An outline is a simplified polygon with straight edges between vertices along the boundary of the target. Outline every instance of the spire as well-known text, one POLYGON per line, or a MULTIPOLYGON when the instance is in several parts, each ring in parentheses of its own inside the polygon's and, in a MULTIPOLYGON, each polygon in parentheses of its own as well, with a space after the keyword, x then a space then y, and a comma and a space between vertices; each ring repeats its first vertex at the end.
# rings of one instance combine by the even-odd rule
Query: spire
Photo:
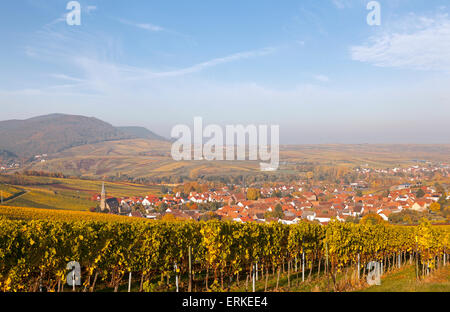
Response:
POLYGON ((100 207, 101 211, 104 211, 106 208, 106 194, 104 182, 103 180, 102 185, 101 198, 100 207))

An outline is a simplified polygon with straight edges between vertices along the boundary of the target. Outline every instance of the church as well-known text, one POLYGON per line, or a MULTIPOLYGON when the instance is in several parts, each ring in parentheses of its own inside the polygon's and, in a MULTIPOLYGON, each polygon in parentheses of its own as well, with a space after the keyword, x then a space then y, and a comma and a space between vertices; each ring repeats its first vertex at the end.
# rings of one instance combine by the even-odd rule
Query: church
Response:
POLYGON ((106 196, 106 192, 104 183, 103 181, 102 187, 100 203, 100 208, 101 212, 106 212, 107 210, 111 213, 115 213, 116 214, 120 213, 120 208, 119 201, 115 198, 107 198, 106 196))

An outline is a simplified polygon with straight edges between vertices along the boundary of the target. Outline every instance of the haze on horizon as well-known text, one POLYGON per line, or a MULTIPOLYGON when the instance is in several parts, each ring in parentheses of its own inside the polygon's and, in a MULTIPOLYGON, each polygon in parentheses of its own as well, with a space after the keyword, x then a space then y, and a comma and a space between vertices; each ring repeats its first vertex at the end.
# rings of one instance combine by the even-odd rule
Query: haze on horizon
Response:
POLYGON ((159 1, 132 3, 116 0, 80 0, 82 8, 82 26, 70 26, 65 23, 66 0, 20 0, 4 2, 0 11, 0 36, 3 48, 0 52, 0 120, 21 119, 55 113, 62 113, 96 117, 117 126, 143 126, 168 138, 171 128, 177 124, 192 125, 194 116, 202 116, 205 124, 280 124, 281 144, 364 143, 416 143, 429 144, 450 143, 450 8, 447 0, 387 0, 381 1, 382 26, 369 26, 366 22, 368 0, 282 1, 212 1, 199 2, 159 1))

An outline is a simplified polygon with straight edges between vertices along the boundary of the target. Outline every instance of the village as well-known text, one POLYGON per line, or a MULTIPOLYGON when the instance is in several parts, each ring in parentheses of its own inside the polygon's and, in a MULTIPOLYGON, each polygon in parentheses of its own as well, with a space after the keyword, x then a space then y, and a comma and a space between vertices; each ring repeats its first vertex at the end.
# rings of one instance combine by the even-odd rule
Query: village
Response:
MULTIPOLYGON (((445 186, 437 184, 431 185, 423 184, 424 172, 438 170, 443 176, 450 177, 448 164, 442 164, 433 169, 416 166, 408 168, 383 170, 383 174, 397 174, 402 171, 408 173, 410 182, 390 186, 386 191, 371 192, 368 181, 360 181, 348 183, 319 183, 312 185, 305 181, 266 187, 239 185, 229 185, 218 188, 206 188, 203 184, 202 191, 183 192, 166 189, 164 196, 149 195, 142 197, 130 197, 118 198, 108 197, 104 185, 101 193, 93 196, 92 200, 99 203, 95 211, 152 219, 181 220, 203 220, 218 219, 244 223, 251 222, 263 223, 276 221, 285 224, 296 224, 302 220, 306 220, 326 225, 333 219, 343 222, 355 222, 368 215, 377 216, 381 220, 390 222, 396 214, 407 222, 409 217, 404 212, 410 212, 417 214, 429 214, 432 218, 448 220, 448 197, 445 186)), ((372 169, 364 169, 368 175, 372 169)))

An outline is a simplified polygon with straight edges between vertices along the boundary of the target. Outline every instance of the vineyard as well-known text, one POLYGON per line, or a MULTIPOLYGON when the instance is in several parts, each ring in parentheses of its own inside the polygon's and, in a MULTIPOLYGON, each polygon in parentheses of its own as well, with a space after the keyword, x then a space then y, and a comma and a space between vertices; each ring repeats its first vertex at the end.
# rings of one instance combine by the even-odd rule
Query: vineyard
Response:
POLYGON ((326 226, 304 223, 296 225, 240 223, 218 222, 176 222, 142 221, 130 218, 110 218, 103 216, 90 220, 74 214, 65 218, 40 211, 40 220, 18 220, 5 213, 0 218, 0 291, 39 291, 58 292, 71 289, 66 283, 66 277, 69 272, 67 264, 72 261, 79 262, 81 269, 81 283, 77 291, 96 291, 106 288, 116 291, 122 286, 133 282, 139 291, 169 291, 174 284, 179 291, 228 291, 232 286, 247 285, 257 276, 265 282, 265 291, 277 291, 280 271, 287 272, 289 286, 291 276, 315 273, 327 275, 334 285, 339 274, 350 270, 362 279, 367 275, 366 266, 371 261, 381 261, 385 271, 408 263, 416 266, 418 278, 447 264, 447 247, 450 243, 450 228, 446 226, 433 226, 425 220, 417 227, 400 227, 388 225, 358 225, 347 223, 333 222, 326 226), (268 289, 267 282, 269 278, 277 278, 276 289, 268 289))

